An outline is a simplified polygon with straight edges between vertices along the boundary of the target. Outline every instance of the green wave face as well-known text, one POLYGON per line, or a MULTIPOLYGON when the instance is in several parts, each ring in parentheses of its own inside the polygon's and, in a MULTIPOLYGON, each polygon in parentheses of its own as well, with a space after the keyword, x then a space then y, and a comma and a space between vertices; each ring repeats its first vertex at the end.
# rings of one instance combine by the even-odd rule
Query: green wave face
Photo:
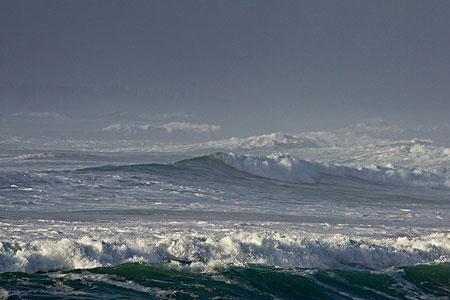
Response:
POLYGON ((423 265, 392 269, 385 271, 339 270, 294 269, 281 269, 264 266, 232 267, 211 273, 197 272, 182 266, 152 265, 134 263, 113 267, 40 274, 8 273, 0 274, 0 298, 11 299, 190 299, 343 299, 450 299, 450 264, 423 265))

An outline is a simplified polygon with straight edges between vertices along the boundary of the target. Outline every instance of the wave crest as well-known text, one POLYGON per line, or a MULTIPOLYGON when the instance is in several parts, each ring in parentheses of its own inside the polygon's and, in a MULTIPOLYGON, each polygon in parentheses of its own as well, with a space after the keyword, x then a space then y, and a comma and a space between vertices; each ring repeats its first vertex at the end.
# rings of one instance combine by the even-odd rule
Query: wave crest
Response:
POLYGON ((76 239, 48 240, 39 240, 31 242, 0 243, 0 272, 18 271, 27 272, 72 269, 80 269, 118 265, 124 263, 135 262, 187 264, 194 268, 210 271, 218 266, 244 266, 248 264, 256 264, 286 267, 317 268, 360 268, 379 269, 423 263, 446 262, 450 261, 450 234, 439 233, 413 238, 404 237, 384 239, 356 238, 342 235, 328 235, 310 234, 300 235, 275 232, 248 232, 242 231, 225 234, 209 233, 172 233, 164 236, 142 239, 95 239, 88 237, 76 239))
POLYGON ((327 175, 342 177, 349 177, 377 183, 399 185, 407 185, 431 188, 450 188, 450 177, 447 171, 432 171, 415 168, 396 167, 392 165, 384 166, 384 167, 375 165, 359 168, 337 165, 325 164, 298 159, 288 154, 275 153, 264 157, 253 156, 230 153, 219 153, 214 156, 230 166, 241 171, 258 176, 287 182, 300 183, 316 183, 322 176, 327 175))

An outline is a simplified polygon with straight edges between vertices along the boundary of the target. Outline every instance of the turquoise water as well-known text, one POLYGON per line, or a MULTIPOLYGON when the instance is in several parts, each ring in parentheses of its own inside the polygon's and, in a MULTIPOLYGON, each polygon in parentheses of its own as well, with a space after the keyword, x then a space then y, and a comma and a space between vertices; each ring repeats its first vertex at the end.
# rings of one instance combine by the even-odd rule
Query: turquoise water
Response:
POLYGON ((0 285, 4 298, 11 299, 182 299, 300 299, 448 299, 450 295, 450 264, 422 265, 390 269, 385 271, 295 269, 281 269, 264 266, 232 267, 209 273, 205 273, 162 265, 152 265, 139 263, 111 267, 38 274, 16 273, 0 273, 0 285))

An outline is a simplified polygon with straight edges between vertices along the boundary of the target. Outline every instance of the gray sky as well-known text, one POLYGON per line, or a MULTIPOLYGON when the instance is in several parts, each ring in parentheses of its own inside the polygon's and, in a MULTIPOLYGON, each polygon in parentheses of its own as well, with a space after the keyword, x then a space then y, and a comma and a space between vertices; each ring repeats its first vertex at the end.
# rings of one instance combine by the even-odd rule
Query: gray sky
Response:
POLYGON ((94 117, 115 112, 134 114, 163 114, 174 113, 191 116, 190 122, 220 124, 223 135, 239 135, 277 131, 297 132, 304 130, 337 127, 378 117, 400 124, 431 124, 447 122, 450 114, 450 1, 171 1, 15 1, 1 0, 0 8, 0 114, 8 115, 20 112, 57 112, 75 118, 94 117))

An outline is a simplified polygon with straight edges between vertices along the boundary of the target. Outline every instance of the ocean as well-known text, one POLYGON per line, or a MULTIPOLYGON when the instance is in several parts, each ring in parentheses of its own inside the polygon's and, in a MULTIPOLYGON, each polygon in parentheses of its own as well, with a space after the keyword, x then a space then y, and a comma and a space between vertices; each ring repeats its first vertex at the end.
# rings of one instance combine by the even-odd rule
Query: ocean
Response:
POLYGON ((344 143, 345 134, 330 136, 323 133, 305 137, 278 134, 184 146, 168 146, 163 149, 56 149, 53 145, 15 148, 3 146, 0 151, 0 299, 353 299, 450 299, 450 148, 446 145, 418 139, 380 139, 361 137, 356 144, 352 136, 344 143))

